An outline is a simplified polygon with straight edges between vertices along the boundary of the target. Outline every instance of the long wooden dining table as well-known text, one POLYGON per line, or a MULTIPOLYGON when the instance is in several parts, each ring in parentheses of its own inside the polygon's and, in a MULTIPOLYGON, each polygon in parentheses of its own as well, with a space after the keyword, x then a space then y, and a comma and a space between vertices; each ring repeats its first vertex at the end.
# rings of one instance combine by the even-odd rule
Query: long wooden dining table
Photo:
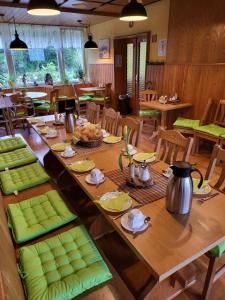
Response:
MULTIPOLYGON (((131 234, 123 229, 120 222, 120 218, 114 220, 112 215, 96 204, 99 209, 106 219, 134 252, 140 260, 144 262, 152 274, 153 278, 141 296, 143 298, 147 295, 154 294, 158 284, 168 279, 177 272, 204 254, 217 245, 225 240, 225 195, 220 192, 217 196, 201 205, 197 198, 193 198, 192 208, 190 214, 186 215, 177 215, 169 213, 166 209, 165 204, 165 197, 151 203, 143 205, 140 209, 144 215, 151 218, 150 226, 147 230, 135 237, 131 234)), ((78 174, 70 170, 69 166, 72 162, 82 159, 82 156, 70 158, 63 158, 60 152, 51 151, 55 156, 89 197, 92 200, 96 200, 99 196, 111 191, 119 189, 118 187, 111 179, 107 177, 104 183, 97 187, 88 184, 85 180, 86 174, 78 174)), ((88 158, 94 161, 97 168, 104 170, 104 173, 118 169, 118 157, 124 144, 121 142, 117 144, 105 146, 103 150, 95 149, 88 154, 88 158)), ((46 138, 44 135, 40 135, 45 144, 51 149, 51 145, 60 142, 69 141, 73 138, 71 134, 66 134, 64 127, 56 127, 58 134, 56 138, 46 138)), ((157 161, 152 164, 151 168, 161 173, 167 166, 163 161, 157 161)), ((52 126, 53 115, 45 117, 38 117, 42 120, 47 121, 47 126, 52 126)), ((39 127, 31 123, 34 130, 39 134, 39 127)), ((133 198, 133 206, 138 203, 133 198)), ((83 159, 87 157, 84 150, 83 159)), ((28 123, 32 120, 28 118, 28 123)))

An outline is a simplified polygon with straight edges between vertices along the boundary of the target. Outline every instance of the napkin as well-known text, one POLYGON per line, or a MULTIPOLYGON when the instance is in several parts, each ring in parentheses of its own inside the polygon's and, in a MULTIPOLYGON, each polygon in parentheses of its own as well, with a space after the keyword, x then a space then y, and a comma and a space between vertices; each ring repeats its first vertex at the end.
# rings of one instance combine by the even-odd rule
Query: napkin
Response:
POLYGON ((193 191, 194 193, 199 191, 202 190, 208 186, 209 182, 209 180, 203 180, 202 186, 199 188, 198 189, 198 185, 200 181, 199 179, 193 178, 193 191))
POLYGON ((57 144, 53 144, 51 147, 52 150, 57 151, 64 151, 66 147, 68 147, 72 144, 68 143, 55 143, 57 144))
POLYGON ((156 153, 154 152, 152 153, 138 153, 135 157, 138 161, 142 161, 150 159, 156 155, 156 153))
POLYGON ((127 202, 131 199, 128 193, 121 193, 117 195, 119 196, 114 197, 110 199, 102 200, 96 200, 95 202, 100 204, 103 208, 118 211, 123 211, 126 207, 127 202))
POLYGON ((70 169, 72 169, 74 171, 81 172, 85 172, 90 170, 94 168, 95 166, 95 162, 94 164, 93 160, 85 160, 81 162, 76 162, 71 165, 70 164, 70 169))

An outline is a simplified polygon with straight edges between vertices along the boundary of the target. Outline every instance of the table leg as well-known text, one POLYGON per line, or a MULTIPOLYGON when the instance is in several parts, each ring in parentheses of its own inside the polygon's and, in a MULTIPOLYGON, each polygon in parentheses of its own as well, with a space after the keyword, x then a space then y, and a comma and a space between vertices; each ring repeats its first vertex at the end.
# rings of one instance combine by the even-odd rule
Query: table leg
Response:
POLYGON ((162 111, 161 114, 161 126, 164 130, 165 129, 167 128, 167 111, 162 111))

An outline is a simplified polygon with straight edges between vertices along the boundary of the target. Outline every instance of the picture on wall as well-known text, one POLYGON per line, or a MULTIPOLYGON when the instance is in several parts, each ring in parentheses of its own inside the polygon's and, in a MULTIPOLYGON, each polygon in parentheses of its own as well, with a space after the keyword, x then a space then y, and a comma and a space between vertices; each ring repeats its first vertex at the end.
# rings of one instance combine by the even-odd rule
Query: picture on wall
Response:
POLYGON ((106 38, 104 39, 100 39, 99 42, 99 58, 102 59, 106 59, 110 58, 110 39, 106 38))

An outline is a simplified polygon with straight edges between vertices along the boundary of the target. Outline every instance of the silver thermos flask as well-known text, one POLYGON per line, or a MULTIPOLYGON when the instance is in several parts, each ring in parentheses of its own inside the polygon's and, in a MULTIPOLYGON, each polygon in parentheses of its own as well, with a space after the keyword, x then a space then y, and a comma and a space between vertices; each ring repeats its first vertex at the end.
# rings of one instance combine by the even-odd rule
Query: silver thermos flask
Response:
POLYGON ((71 108, 69 107, 65 109, 66 113, 65 118, 65 128, 67 133, 74 133, 76 124, 76 120, 74 114, 74 108, 71 108))
POLYGON ((173 170, 173 174, 170 177, 167 187, 166 196, 166 207, 169 212, 176 214, 188 214, 190 211, 192 203, 193 191, 193 183, 191 173, 195 171, 200 174, 200 181, 198 185, 199 189, 202 185, 203 181, 203 177, 200 171, 193 166, 187 162, 182 161, 178 161, 169 167, 173 170))

